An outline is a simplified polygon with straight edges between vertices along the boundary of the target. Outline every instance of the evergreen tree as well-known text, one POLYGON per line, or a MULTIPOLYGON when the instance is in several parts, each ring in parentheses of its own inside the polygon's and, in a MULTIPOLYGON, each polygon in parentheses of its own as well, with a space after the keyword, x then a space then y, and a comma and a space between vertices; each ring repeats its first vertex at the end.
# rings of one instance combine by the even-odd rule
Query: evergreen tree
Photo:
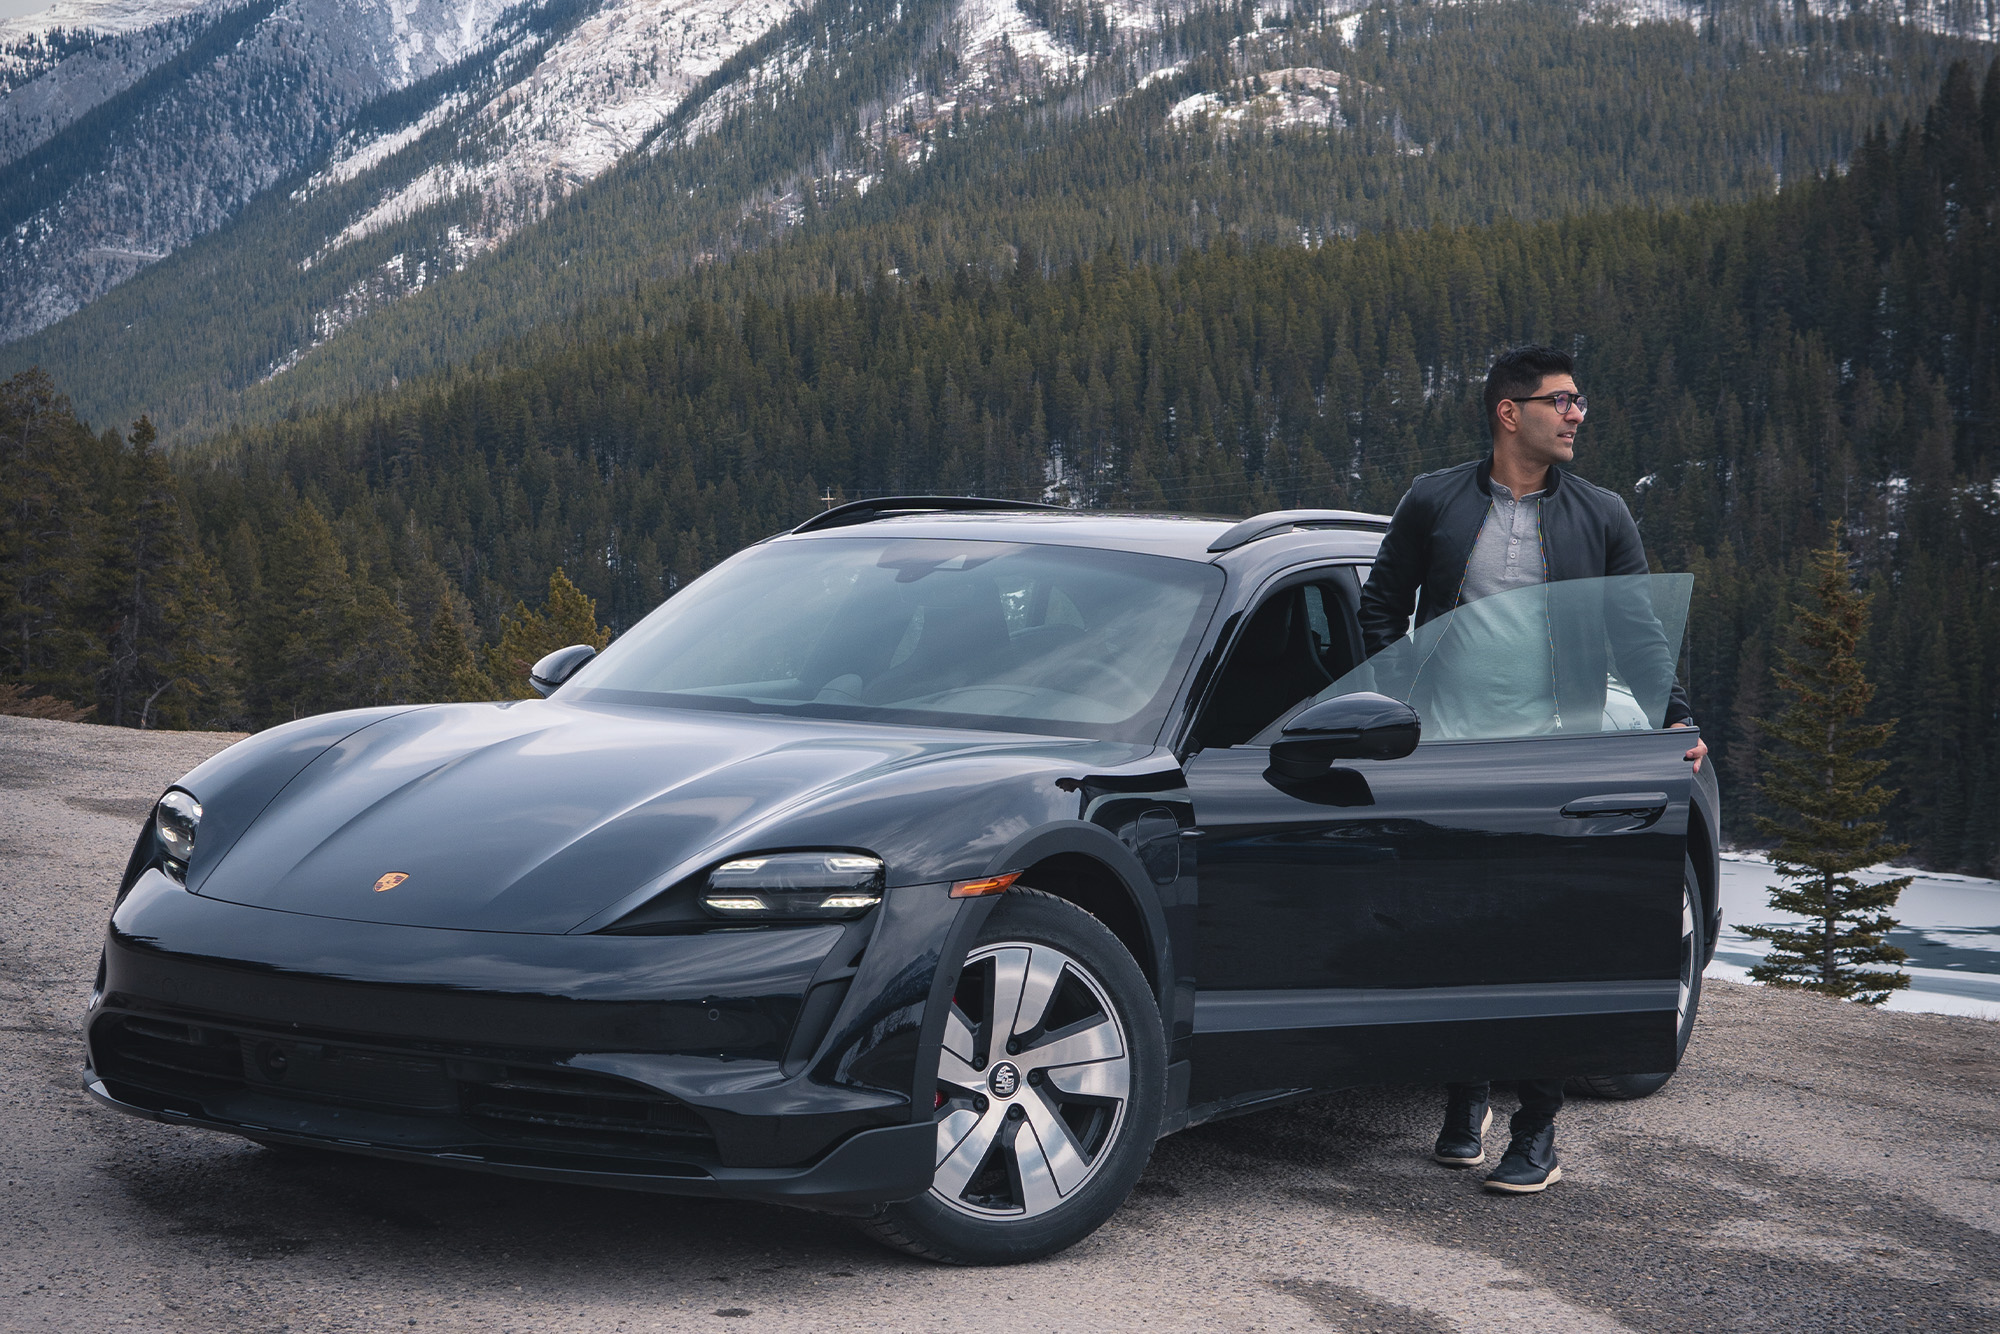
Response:
POLYGON ((1887 742, 1894 723, 1861 723, 1874 692, 1858 658, 1857 647, 1867 621, 1869 597, 1853 589, 1837 523, 1827 546, 1810 553, 1813 605, 1796 605, 1791 647, 1783 651, 1773 677, 1790 701, 1777 719, 1761 724, 1765 737, 1783 749, 1769 763, 1762 794, 1782 818, 1758 817, 1761 831, 1779 840, 1772 862, 1787 884, 1770 890, 1773 908, 1809 919, 1802 927, 1764 926, 1746 928, 1747 935, 1772 942, 1773 949, 1749 974, 1758 981, 1798 986, 1836 997, 1877 1005, 1908 984, 1908 974, 1857 965, 1896 965, 1908 957, 1884 938, 1898 924, 1887 915, 1911 876, 1865 885, 1852 873, 1907 851, 1884 841, 1885 823, 1874 818, 1894 794, 1874 783, 1888 762, 1863 756, 1887 742))
POLYGON ((101 719, 116 725, 147 726, 172 691, 190 698, 166 700, 165 710, 183 718, 192 699, 212 692, 227 654, 220 640, 227 627, 213 593, 211 569, 186 532, 177 482, 161 450, 151 420, 141 417, 128 438, 129 449, 118 457, 103 529, 93 621, 105 635, 97 672, 101 719))
POLYGON ((269 548, 262 597, 251 633, 252 709, 261 720, 273 722, 339 708, 394 702, 404 697, 414 646, 406 615, 372 581, 355 577, 330 524, 312 500, 299 502, 269 548))
POLYGON ((143 729, 150 727, 247 730, 251 723, 245 712, 240 687, 238 651, 239 620, 227 581, 218 567, 198 546, 190 546, 178 600, 176 624, 179 640, 174 677, 164 680, 141 706, 133 724, 143 729))
POLYGON ((90 588, 99 519, 91 503, 91 456, 95 444, 45 373, 30 369, 0 384, 0 678, 82 704, 94 696, 87 683, 95 646, 78 611, 90 588))
POLYGON ((482 701, 498 698, 501 693, 487 674, 479 669, 449 600, 441 600, 417 660, 413 690, 415 699, 428 702, 482 701))
POLYGON ((501 687, 500 694, 513 698, 536 698, 538 694, 529 683, 529 671, 540 658, 559 648, 584 643, 601 650, 610 642, 611 632, 596 622, 595 601, 580 591, 559 566, 550 577, 547 600, 539 611, 530 610, 524 602, 517 602, 513 612, 503 618, 501 636, 488 654, 489 674, 501 687))

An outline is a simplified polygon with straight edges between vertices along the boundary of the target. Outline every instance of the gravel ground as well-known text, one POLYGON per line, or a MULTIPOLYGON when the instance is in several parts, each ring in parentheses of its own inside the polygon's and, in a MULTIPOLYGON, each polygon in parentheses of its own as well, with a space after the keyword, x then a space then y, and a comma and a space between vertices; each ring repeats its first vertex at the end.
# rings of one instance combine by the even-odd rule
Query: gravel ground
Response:
POLYGON ((2000 1330, 2000 1023, 1884 1012, 1713 982, 1686 1065, 1664 1092, 1638 1104, 1574 1103, 1560 1124, 1566 1179, 1542 1197, 1496 1198, 1424 1159, 1441 1096, 1436 1088, 1367 1089, 1195 1129, 1162 1142, 1132 1200, 1098 1235, 1060 1257, 1018 1270, 934 1268, 878 1249, 835 1220, 774 1208, 613 1193, 260 1148, 242 1140, 130 1119, 91 1104, 78 1089, 81 1013, 114 883, 150 802, 171 778, 235 738, 0 719, 0 1069, 11 1126, 0 1142, 0 1329, 640 1331, 721 1327, 740 1317, 763 1329, 1046 1329, 1458 1331, 2000 1330))

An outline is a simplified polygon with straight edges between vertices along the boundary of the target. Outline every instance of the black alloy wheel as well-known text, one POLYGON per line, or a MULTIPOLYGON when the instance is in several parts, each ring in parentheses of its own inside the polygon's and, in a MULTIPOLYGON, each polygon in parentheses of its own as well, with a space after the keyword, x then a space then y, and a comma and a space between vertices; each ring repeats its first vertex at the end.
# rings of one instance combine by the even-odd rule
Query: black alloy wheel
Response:
MULTIPOLYGON (((1678 1021, 1675 1060, 1676 1070, 1684 1055, 1692 1033, 1700 999, 1705 945, 1704 918, 1692 859, 1684 858, 1681 910, 1680 977, 1677 1005, 1678 1021)), ((1605 1099, 1628 1100, 1649 1096, 1669 1082, 1674 1070, 1658 1073, 1576 1077, 1569 1081, 1570 1090, 1605 1099)))
POLYGON ((1165 1049, 1157 1006, 1142 971, 1119 941, 1092 915, 1051 895, 1017 888, 997 904, 966 961, 947 1018, 936 1093, 937 1169, 931 1191, 860 1221, 865 1232, 891 1247, 929 1259, 967 1265, 1023 1262, 1061 1251, 1089 1235, 1122 1204, 1149 1158, 1163 1112, 1165 1049))

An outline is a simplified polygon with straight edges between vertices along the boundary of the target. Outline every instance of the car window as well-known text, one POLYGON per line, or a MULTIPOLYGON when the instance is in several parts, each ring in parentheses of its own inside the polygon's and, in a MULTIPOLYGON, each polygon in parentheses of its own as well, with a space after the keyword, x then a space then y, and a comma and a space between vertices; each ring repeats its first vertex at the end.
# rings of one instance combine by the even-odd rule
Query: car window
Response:
POLYGON ((1206 563, 1130 553, 1045 545, 856 535, 767 544, 742 553, 683 590, 582 669, 563 690, 564 697, 1076 735, 1112 741, 1153 738, 1219 597, 1223 575, 1206 563))
POLYGON ((1339 567, 1315 572, 1306 582, 1293 582, 1265 597, 1247 619, 1209 696, 1193 735, 1203 749, 1243 744, 1296 705, 1316 695, 1360 661, 1361 640, 1357 615, 1359 585, 1350 567, 1339 567))
MULTIPOLYGON (((1425 742, 1661 728, 1663 724, 1691 599, 1693 576, 1684 574, 1624 576, 1561 582, 1508 590, 1461 606, 1431 621, 1318 691, 1310 702, 1362 691, 1380 692, 1411 704, 1419 713, 1425 742)), ((1267 730, 1273 739, 1283 719, 1267 730)))

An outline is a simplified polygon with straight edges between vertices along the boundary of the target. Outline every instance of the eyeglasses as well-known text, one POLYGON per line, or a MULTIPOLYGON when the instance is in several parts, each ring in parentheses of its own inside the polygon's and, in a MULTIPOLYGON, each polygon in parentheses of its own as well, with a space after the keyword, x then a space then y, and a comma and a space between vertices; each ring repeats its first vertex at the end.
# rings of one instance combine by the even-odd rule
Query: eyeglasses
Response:
POLYGON ((1579 414, 1586 414, 1588 410, 1586 396, 1579 392, 1558 391, 1548 394, 1529 397, 1517 397, 1510 400, 1517 402, 1546 401, 1552 404, 1560 415, 1566 415, 1573 403, 1579 414))

